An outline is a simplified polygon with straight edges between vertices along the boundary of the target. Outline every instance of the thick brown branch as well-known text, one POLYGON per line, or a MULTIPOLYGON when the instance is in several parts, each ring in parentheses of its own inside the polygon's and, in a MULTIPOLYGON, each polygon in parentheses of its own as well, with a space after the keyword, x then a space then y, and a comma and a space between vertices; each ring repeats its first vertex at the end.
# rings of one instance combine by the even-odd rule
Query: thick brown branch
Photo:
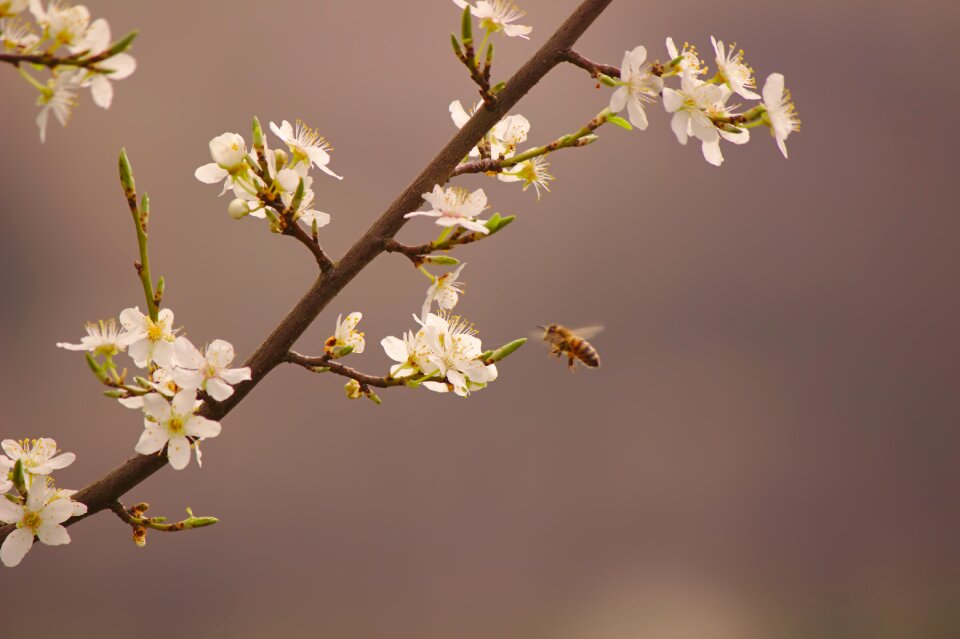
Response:
POLYGON ((381 377, 365 374, 330 359, 326 356, 316 357, 310 357, 291 351, 285 358, 284 362, 295 364, 311 370, 318 368, 327 368, 329 372, 355 380, 362 385, 380 388, 386 388, 404 385, 404 380, 385 377, 381 377))
MULTIPOLYGON (((284 361, 290 348, 323 310, 355 276, 384 250, 384 242, 393 237, 406 222, 404 215, 420 207, 423 193, 430 191, 434 185, 446 183, 457 164, 509 110, 564 58, 564 54, 613 0, 584 0, 543 46, 517 71, 498 95, 492 109, 481 109, 458 132, 330 271, 321 275, 309 290, 244 364, 252 370, 252 380, 236 385, 234 394, 222 403, 212 402, 203 406, 200 413, 210 419, 219 420, 226 416, 271 370, 284 361)), ((165 465, 167 460, 162 455, 137 455, 77 493, 73 498, 89 506, 87 516, 100 512, 165 465)), ((16 528, 11 525, 0 528, 0 542, 16 528)), ((66 522, 71 525, 83 517, 66 522)))

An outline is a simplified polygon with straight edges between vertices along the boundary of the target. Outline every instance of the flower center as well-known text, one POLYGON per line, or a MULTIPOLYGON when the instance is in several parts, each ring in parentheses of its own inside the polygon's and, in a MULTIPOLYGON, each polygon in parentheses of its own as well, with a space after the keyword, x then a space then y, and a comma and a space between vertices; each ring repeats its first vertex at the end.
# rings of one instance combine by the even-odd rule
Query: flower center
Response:
POLYGON ((147 336, 150 341, 157 342, 165 338, 165 322, 161 320, 154 321, 148 318, 145 319, 146 325, 146 330, 147 336))
POLYGON ((22 521, 22 527, 30 529, 34 531, 41 525, 42 521, 39 514, 34 512, 27 512, 22 521))
POLYGON ((182 417, 174 415, 169 421, 168 424, 168 428, 171 434, 178 435, 182 435, 184 432, 184 422, 182 417))

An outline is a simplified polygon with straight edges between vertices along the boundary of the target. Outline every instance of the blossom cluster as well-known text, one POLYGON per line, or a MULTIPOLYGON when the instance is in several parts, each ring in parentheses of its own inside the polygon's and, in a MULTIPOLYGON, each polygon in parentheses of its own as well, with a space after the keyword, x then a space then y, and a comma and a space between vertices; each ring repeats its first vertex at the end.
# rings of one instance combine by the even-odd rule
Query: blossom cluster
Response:
POLYGON ((330 215, 315 209, 315 195, 309 170, 315 166, 331 177, 343 179, 328 168, 331 147, 317 131, 298 120, 295 127, 285 120, 279 125, 271 122, 270 129, 284 144, 289 151, 270 149, 256 119, 254 125, 254 143, 250 151, 242 135, 226 132, 210 140, 209 149, 213 161, 198 168, 194 177, 206 184, 224 183, 221 195, 232 190, 234 197, 227 208, 231 218, 240 219, 249 216, 262 219, 270 217, 273 231, 281 232, 283 223, 278 215, 316 230, 330 223, 330 215))
POLYGON ((647 62, 647 48, 639 46, 625 53, 618 79, 608 79, 616 88, 610 99, 609 110, 617 114, 626 107, 631 124, 642 131, 649 126, 644 106, 661 96, 665 110, 672 115, 671 128, 679 142, 685 145, 691 137, 700 140, 704 157, 711 165, 720 166, 724 160, 720 145, 721 141, 744 145, 750 138, 750 129, 759 126, 767 126, 784 156, 787 157, 786 140, 792 132, 799 131, 800 123, 789 92, 785 90, 783 74, 774 73, 767 77, 761 96, 755 92, 756 82, 753 71, 744 60, 744 51, 728 46, 711 36, 716 73, 708 79, 701 79, 709 71, 693 46, 686 44, 679 51, 671 37, 666 39, 669 61, 665 64, 647 62), (760 104, 745 111, 738 111, 739 106, 728 103, 735 96, 747 100, 760 100, 760 104), (664 81, 671 77, 679 77, 679 87, 666 87, 664 81))
POLYGON ((108 393, 126 407, 144 411, 144 429, 134 449, 144 455, 161 452, 165 447, 171 467, 180 470, 188 465, 192 449, 196 450, 198 465, 201 461, 199 441, 217 436, 221 429, 220 424, 197 413, 204 403, 201 393, 215 401, 224 401, 234 394, 234 385, 251 378, 250 368, 230 368, 235 356, 233 346, 224 340, 214 340, 201 351, 174 327, 174 312, 169 309, 160 309, 154 318, 135 307, 126 309, 119 314, 119 326, 114 319, 86 325, 87 335, 77 344, 57 343, 63 349, 88 352, 88 360, 102 382, 113 389, 108 393), (136 366, 147 371, 147 377, 137 377, 134 383, 128 383, 112 358, 124 351, 136 366))
POLYGON ((7 439, 0 442, 5 455, 0 455, 0 523, 16 525, 16 529, 7 536, 0 548, 0 561, 7 567, 16 567, 31 548, 36 538, 46 545, 62 545, 70 542, 70 536, 62 524, 72 517, 87 513, 87 506, 71 498, 78 491, 56 488, 51 476, 53 471, 62 469, 73 463, 77 457, 72 453, 58 454, 57 443, 49 438, 17 440, 7 439))
POLYGON ((64 127, 68 123, 80 90, 89 88, 94 103, 105 109, 111 106, 114 93, 112 82, 130 76, 136 69, 136 60, 124 50, 130 46, 134 34, 115 43, 111 43, 111 29, 106 19, 91 20, 90 11, 83 5, 72 6, 62 0, 50 0, 45 8, 40 0, 0 0, 0 51, 26 57, 26 61, 33 61, 30 55, 40 58, 34 65, 50 68, 50 76, 42 83, 21 65, 20 73, 39 93, 37 102, 41 109, 36 119, 41 141, 45 141, 47 126, 51 112, 64 127), (58 58, 57 53, 63 46, 68 53, 67 57, 58 58), (34 21, 25 19, 27 8, 34 21))

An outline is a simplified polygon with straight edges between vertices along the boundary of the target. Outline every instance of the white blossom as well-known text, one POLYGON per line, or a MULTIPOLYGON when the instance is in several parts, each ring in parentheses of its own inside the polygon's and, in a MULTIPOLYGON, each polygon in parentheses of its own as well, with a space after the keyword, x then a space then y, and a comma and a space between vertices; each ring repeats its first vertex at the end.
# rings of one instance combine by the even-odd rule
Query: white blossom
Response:
MULTIPOLYGON (((129 77, 136 69, 136 60, 130 55, 126 53, 120 53, 96 64, 96 69, 88 71, 81 82, 81 86, 91 88, 91 95, 95 103, 106 110, 111 106, 114 93, 112 82, 129 77)), ((77 46, 79 51, 88 51, 90 55, 99 54, 107 50, 111 43, 110 27, 106 20, 98 19, 93 22, 77 46)))
POLYGON ((682 49, 678 50, 671 36, 666 39, 666 46, 670 61, 682 56, 679 66, 679 72, 695 75, 700 75, 705 74, 706 70, 701 61, 694 46, 685 42, 682 49))
POLYGON ((210 140, 209 149, 214 162, 199 167, 194 174, 197 179, 206 184, 216 184, 223 181, 224 185, 221 195, 235 185, 235 177, 245 174, 248 170, 245 161, 247 153, 244 138, 237 133, 226 132, 210 140))
POLYGON ((619 113, 626 106, 628 110, 630 122, 641 130, 645 130, 649 124, 644 110, 644 102, 652 102, 663 89, 663 82, 660 77, 653 75, 650 64, 646 62, 647 53, 645 47, 639 46, 630 51, 625 52, 621 67, 620 78, 622 84, 612 94, 609 107, 612 112, 619 113))
POLYGON ((18 460, 21 462, 24 473, 33 476, 50 474, 55 470, 60 470, 72 464, 76 458, 75 453, 64 453, 57 455, 57 445, 55 440, 50 438, 42 438, 38 439, 26 439, 19 441, 7 438, 0 443, 7 456, 0 456, 0 465, 10 470, 18 460))
POLYGON ((90 14, 88 9, 83 5, 70 6, 61 0, 51 0, 45 10, 39 0, 29 0, 30 9, 39 25, 43 26, 45 34, 60 44, 66 45, 72 53, 79 53, 83 51, 82 45, 90 22, 90 14))
POLYGON ((494 364, 487 365, 479 359, 482 349, 482 344, 473 325, 458 316, 447 318, 439 315, 429 314, 421 330, 423 339, 429 348, 425 352, 427 362, 418 361, 418 366, 426 374, 436 373, 447 382, 433 381, 424 382, 424 386, 436 392, 447 392, 452 389, 459 396, 466 397, 470 392, 484 387, 497 378, 497 370, 494 364))
POLYGON ((421 321, 425 321, 435 300, 440 309, 447 311, 452 310, 458 302, 459 295, 463 293, 462 284, 458 285, 458 278, 466 264, 459 265, 455 270, 436 277, 428 289, 426 298, 421 311, 421 321))
POLYGON ((497 176, 500 181, 507 182, 523 182, 522 190, 526 191, 531 185, 535 188, 538 200, 541 198, 541 188, 548 192, 550 191, 549 182, 555 179, 549 172, 549 165, 544 156, 537 156, 502 171, 497 176))
POLYGON ((13 16, 23 11, 28 5, 28 0, 0 0, 0 17, 13 16))
POLYGON ((474 218, 487 208, 487 199, 482 189, 477 189, 471 193, 460 187, 452 187, 445 190, 437 184, 431 193, 423 194, 423 199, 431 206, 432 210, 407 213, 404 217, 425 216, 437 218, 435 224, 446 227, 461 226, 469 230, 486 234, 490 232, 483 222, 474 218))
POLYGON ((344 321, 342 314, 338 316, 334 335, 327 339, 325 343, 325 351, 330 354, 335 354, 336 349, 343 348, 349 346, 353 347, 352 353, 360 354, 364 351, 365 345, 365 338, 363 333, 355 330, 362 317, 362 313, 358 312, 354 312, 349 314, 344 321))
POLYGON ((784 75, 775 72, 767 78, 763 88, 763 104, 766 109, 765 119, 769 122, 771 133, 774 137, 784 157, 788 157, 786 140, 791 133, 800 131, 800 122, 789 91, 785 90, 784 75))
POLYGON ((744 52, 741 50, 735 53, 736 45, 731 45, 727 51, 722 40, 718 41, 711 35, 711 41, 715 54, 715 59, 718 69, 718 74, 730 90, 744 98, 754 100, 759 99, 760 95, 751 90, 757 86, 751 68, 743 62, 744 52))
POLYGON ((419 338, 409 331, 404 333, 402 339, 391 336, 386 337, 381 341, 381 345, 387 355, 397 363, 390 368, 390 376, 394 378, 405 378, 421 372, 418 363, 426 357, 426 353, 418 351, 426 346, 417 343, 419 338))
POLYGON ((0 547, 0 560, 6 567, 13 567, 19 564, 23 558, 32 547, 35 535, 45 545, 62 545, 70 542, 70 537, 62 524, 72 517, 86 513, 87 507, 83 504, 59 495, 42 480, 29 489, 25 505, 16 504, 6 499, 0 498, 0 522, 17 525, 17 529, 10 533, 0 547))
POLYGON ((728 132, 718 128, 711 118, 725 115, 730 112, 725 103, 732 94, 725 86, 720 86, 704 82, 688 74, 681 74, 681 90, 665 88, 663 94, 664 108, 674 114, 671 123, 671 127, 679 142, 685 145, 691 135, 702 141, 702 149, 704 157, 710 163, 718 167, 724 160, 719 146, 721 138, 741 145, 750 139, 747 130, 742 130, 738 133, 728 132))
POLYGON ((481 27, 492 33, 493 32, 503 31, 505 35, 512 37, 519 37, 527 39, 533 28, 529 26, 510 24, 526 15, 519 7, 508 0, 479 0, 474 6, 463 0, 452 0, 461 10, 470 5, 473 16, 480 20, 481 27))
POLYGON ((120 315, 120 322, 130 335, 128 353, 138 367, 145 368, 150 361, 164 368, 173 369, 173 363, 175 332, 173 328, 174 314, 171 309, 161 309, 158 314, 158 319, 154 321, 147 315, 142 314, 138 307, 125 309, 120 315))
POLYGON ((233 346, 224 340, 215 340, 206 346, 203 354, 186 338, 181 336, 174 341, 176 367, 172 372, 172 378, 180 388, 193 390, 198 389, 203 390, 216 401, 223 401, 234 394, 233 385, 251 379, 250 367, 238 368, 229 368, 235 356, 233 346))
POLYGON ((529 121, 523 115, 509 115, 498 122, 493 129, 490 136, 491 148, 491 158, 496 159, 512 157, 516 152, 518 145, 526 141, 531 126, 529 121))
POLYGON ((39 129, 41 142, 45 142, 46 130, 51 110, 62 126, 66 126, 69 121, 73 109, 77 103, 76 93, 79 87, 77 70, 70 70, 57 73, 47 81, 47 85, 38 96, 37 103, 41 108, 36 120, 39 129))
POLYGON ((130 343, 131 334, 117 324, 113 318, 105 321, 101 320, 97 323, 87 323, 85 327, 87 335, 81 338, 80 344, 71 344, 62 342, 56 343, 57 347, 72 351, 87 351, 97 355, 113 356, 125 350, 130 343))
MULTIPOLYGON (((39 36, 31 31, 30 25, 26 21, 19 18, 0 18, 0 43, 4 49, 10 50, 16 52, 26 52, 39 42, 39 36)), ((0 16, 3 15, 2 3, 0 3, 0 16)))
POLYGON ((195 390, 180 390, 170 402, 157 392, 143 397, 143 407, 145 415, 144 430, 135 448, 136 452, 145 455, 156 453, 167 447, 167 455, 171 466, 179 471, 189 464, 191 444, 189 437, 201 439, 216 437, 222 431, 219 423, 195 414, 198 406, 195 390))
POLYGON ((172 399, 181 388, 174 379, 170 370, 158 367, 151 372, 149 380, 145 380, 147 386, 151 391, 144 390, 143 394, 132 395, 128 397, 118 398, 118 402, 125 407, 132 409, 139 410, 143 409, 143 397, 150 392, 155 392, 159 393, 168 399, 172 399))
POLYGON ((329 175, 338 179, 342 179, 342 177, 332 172, 327 166, 330 161, 330 156, 328 152, 333 150, 319 133, 298 119, 296 129, 287 121, 283 120, 280 126, 271 121, 270 128, 288 147, 293 155, 292 164, 302 162, 308 165, 313 164, 329 175))

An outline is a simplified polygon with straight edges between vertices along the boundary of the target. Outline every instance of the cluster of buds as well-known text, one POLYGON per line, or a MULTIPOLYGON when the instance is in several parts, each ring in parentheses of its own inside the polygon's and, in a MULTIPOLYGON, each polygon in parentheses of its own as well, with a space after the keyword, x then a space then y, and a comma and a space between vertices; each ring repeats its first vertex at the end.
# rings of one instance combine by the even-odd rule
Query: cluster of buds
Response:
POLYGON ((248 216, 262 219, 269 218, 272 232, 282 233, 292 223, 302 223, 316 235, 317 229, 330 223, 330 215, 314 209, 315 197, 309 172, 314 166, 335 179, 343 179, 328 168, 331 148, 324 138, 315 130, 298 120, 295 127, 285 120, 279 126, 271 121, 270 130, 287 146, 287 151, 280 149, 270 150, 258 120, 253 118, 253 143, 250 151, 242 135, 227 132, 211 140, 209 147, 213 162, 199 167, 194 174, 196 178, 206 184, 224 183, 221 195, 232 189, 234 197, 228 207, 229 216, 238 220, 248 216))
POLYGON ((73 453, 58 454, 57 445, 52 438, 16 440, 9 439, 1 441, 5 455, 0 455, 0 523, 16 525, 16 530, 9 534, 0 547, 0 562, 9 567, 17 566, 31 548, 36 538, 46 545, 60 545, 70 543, 70 538, 63 524, 69 519, 87 513, 87 506, 71 498, 77 491, 56 488, 51 475, 53 471, 65 468, 74 462, 76 457, 73 453))
POLYGON ((0 60, 15 64, 23 78, 39 92, 37 103, 41 109, 37 119, 41 141, 45 140, 47 126, 51 112, 62 125, 66 125, 77 102, 77 94, 81 89, 89 88, 94 102, 104 109, 111 107, 114 92, 112 82, 128 77, 136 68, 135 59, 127 53, 137 33, 133 32, 120 40, 112 43, 110 27, 105 19, 92 20, 89 10, 83 5, 72 6, 61 0, 51 0, 45 9, 40 0, 0 0, 0 60), (51 75, 43 82, 28 71, 27 66, 35 70, 49 69, 51 75), (27 8, 34 21, 25 20, 27 8), (61 47, 66 48, 66 54, 59 54, 61 47))

